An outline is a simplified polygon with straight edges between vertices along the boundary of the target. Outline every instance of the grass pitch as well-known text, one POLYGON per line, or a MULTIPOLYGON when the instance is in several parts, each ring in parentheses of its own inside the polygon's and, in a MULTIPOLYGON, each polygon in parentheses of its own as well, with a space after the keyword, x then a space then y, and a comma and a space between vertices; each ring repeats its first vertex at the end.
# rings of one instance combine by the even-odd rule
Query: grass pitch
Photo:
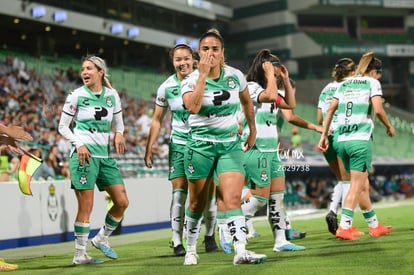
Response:
POLYGON ((8 261, 19 265, 19 269, 16 274, 196 274, 331 274, 339 275, 344 274, 414 274, 414 200, 407 200, 399 202, 385 202, 374 205, 379 220, 393 226, 394 230, 391 234, 377 238, 373 238, 368 235, 368 228, 359 211, 355 214, 354 224, 367 234, 356 241, 345 241, 337 239, 327 231, 324 215, 328 212, 324 211, 314 215, 307 215, 299 218, 291 215, 292 223, 294 228, 307 232, 306 238, 294 242, 307 247, 305 251, 274 253, 272 249, 274 244, 273 238, 266 220, 262 219, 255 220, 255 228, 262 235, 248 242, 247 249, 266 254, 268 258, 264 264, 254 265, 245 264, 236 266, 232 264, 233 255, 226 255, 221 251, 214 253, 205 253, 201 235, 198 247, 198 252, 200 257, 199 264, 195 266, 183 266, 183 257, 174 257, 172 251, 168 246, 171 234, 169 229, 158 230, 110 237, 111 244, 118 254, 119 260, 113 260, 105 258, 102 253, 88 244, 88 254, 105 260, 104 264, 94 265, 76 266, 72 265, 74 242, 4 250, 0 250, 0 256, 8 261))

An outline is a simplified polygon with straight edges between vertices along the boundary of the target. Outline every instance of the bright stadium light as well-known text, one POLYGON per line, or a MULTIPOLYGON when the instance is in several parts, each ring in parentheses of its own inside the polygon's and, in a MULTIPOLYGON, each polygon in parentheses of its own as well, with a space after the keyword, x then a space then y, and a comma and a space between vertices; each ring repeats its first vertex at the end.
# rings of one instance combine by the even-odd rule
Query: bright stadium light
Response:
POLYGON ((36 18, 40 18, 45 16, 46 14, 46 8, 43 6, 36 6, 31 9, 31 16, 36 18))
POLYGON ((128 29, 127 32, 127 36, 130 38, 137 37, 140 33, 140 29, 137 27, 132 27, 128 29))
POLYGON ((113 24, 112 24, 110 28, 110 32, 113 34, 119 34, 123 32, 123 25, 119 23, 115 23, 113 24))
POLYGON ((67 13, 64 11, 56 11, 53 15, 53 21, 58 23, 65 22, 67 19, 67 13))

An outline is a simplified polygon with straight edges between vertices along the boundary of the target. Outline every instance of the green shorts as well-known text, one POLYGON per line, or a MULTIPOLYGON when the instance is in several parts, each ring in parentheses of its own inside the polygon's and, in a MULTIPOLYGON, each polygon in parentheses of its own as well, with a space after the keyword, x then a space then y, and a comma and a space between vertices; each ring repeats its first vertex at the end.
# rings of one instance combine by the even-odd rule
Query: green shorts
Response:
POLYGON ((328 136, 329 146, 327 151, 323 153, 326 160, 329 163, 334 160, 338 157, 338 144, 337 140, 338 136, 337 135, 337 131, 333 131, 335 132, 333 134, 328 136))
POLYGON ((184 164, 186 175, 188 179, 202 179, 214 176, 214 171, 218 175, 224 172, 236 171, 244 174, 244 160, 242 148, 239 140, 232 142, 227 142, 219 143, 196 140, 189 139, 186 146, 184 164))
POLYGON ((372 139, 366 141, 364 140, 359 140, 338 142, 338 149, 339 149, 338 153, 341 158, 345 169, 349 174, 350 170, 361 171, 361 172, 366 171, 371 172, 372 166, 371 168, 372 156, 372 139))
POLYGON ((262 188, 270 185, 273 178, 280 177, 285 177, 285 173, 283 168, 283 164, 278 156, 277 152, 261 152, 255 148, 244 153, 246 166, 245 165, 247 183, 249 188, 254 189, 255 186, 262 187, 262 188))
POLYGON ((71 188, 78 190, 87 190, 94 189, 95 183, 100 191, 105 190, 105 187, 116 184, 124 184, 123 179, 120 171, 115 160, 111 158, 90 158, 90 163, 80 166, 78 159, 77 153, 74 153, 71 157, 69 162, 71 182, 71 188))
POLYGON ((184 163, 184 154, 186 146, 181 144, 177 144, 172 142, 170 142, 169 147, 169 180, 180 177, 185 176, 184 163))

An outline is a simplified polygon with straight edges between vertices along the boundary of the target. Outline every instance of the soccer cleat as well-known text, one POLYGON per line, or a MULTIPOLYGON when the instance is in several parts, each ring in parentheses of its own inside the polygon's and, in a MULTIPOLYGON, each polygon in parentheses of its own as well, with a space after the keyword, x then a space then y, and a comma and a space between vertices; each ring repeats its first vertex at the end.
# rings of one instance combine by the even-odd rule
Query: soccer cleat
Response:
POLYGON ((108 237, 105 237, 99 236, 98 235, 94 237, 91 242, 94 247, 100 250, 104 253, 104 255, 112 259, 116 259, 118 258, 117 254, 109 245, 108 237))
POLYGON ((77 265, 88 264, 99 264, 104 262, 103 260, 94 258, 90 256, 85 253, 86 254, 84 254, 80 256, 75 256, 73 259, 73 264, 77 265))
POLYGON ((339 226, 336 232, 336 237, 345 240, 357 240, 357 236, 355 234, 356 231, 359 232, 357 227, 351 227, 347 229, 345 229, 340 226, 339 226))
POLYGON ((335 214, 332 210, 326 215, 325 219, 328 226, 328 231, 334 235, 335 235, 338 228, 338 222, 336 212, 335 214))
POLYGON ((294 251, 299 251, 307 249, 306 248, 306 247, 298 245, 288 242, 289 243, 280 246, 276 246, 276 244, 273 249, 274 252, 294 251))
POLYGON ((215 238, 215 235, 213 234, 212 236, 208 236, 206 235, 205 234, 203 244, 204 242, 206 252, 215 252, 219 249, 218 248, 215 238))
POLYGON ((246 236, 247 240, 251 240, 249 239, 260 237, 260 233, 259 232, 255 232, 253 233, 248 233, 246 236))
POLYGON ((306 234, 306 232, 301 232, 295 229, 286 229, 285 231, 285 235, 287 240, 292 240, 305 238, 306 234))
POLYGON ((181 244, 178 245, 174 247, 173 246, 174 255, 177 256, 184 256, 186 253, 186 251, 183 245, 181 244))
POLYGON ((229 236, 229 232, 226 230, 227 228, 228 227, 224 228, 224 226, 219 226, 219 242, 220 246, 225 254, 231 254, 232 249, 231 248, 232 244, 231 241, 227 241, 231 239, 231 236, 229 236))
POLYGON ((183 265, 197 265, 198 263, 199 257, 196 252, 187 252, 185 255, 185 259, 183 265))
POLYGON ((376 228, 370 227, 369 230, 369 235, 372 237, 378 237, 384 235, 385 235, 392 232, 393 228, 390 226, 385 226, 381 225, 384 223, 380 223, 376 228))
POLYGON ((265 262, 267 258, 267 256, 263 254, 256 254, 255 252, 246 250, 245 252, 240 254, 236 254, 233 259, 233 263, 234 265, 243 264, 259 264, 265 262))
POLYGON ((11 271, 18 270, 18 265, 14 264, 7 263, 3 260, 5 259, 0 258, 0 271, 11 271))
POLYGON ((360 231, 358 231, 358 228, 354 226, 353 225, 350 229, 353 235, 353 236, 357 237, 365 235, 365 233, 360 231))

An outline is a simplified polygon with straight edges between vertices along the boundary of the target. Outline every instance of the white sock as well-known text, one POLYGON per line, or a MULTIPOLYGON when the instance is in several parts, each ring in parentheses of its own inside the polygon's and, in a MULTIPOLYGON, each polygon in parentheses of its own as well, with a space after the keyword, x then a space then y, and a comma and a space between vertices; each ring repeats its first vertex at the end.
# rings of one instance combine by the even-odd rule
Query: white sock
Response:
POLYGON ((186 238, 187 246, 196 246, 200 231, 200 221, 202 217, 202 215, 198 215, 193 213, 189 213, 189 210, 186 211, 185 220, 185 224, 186 238))
POLYGON ((342 201, 343 196, 342 195, 342 181, 338 181, 334 188, 333 194, 331 196, 331 202, 329 208, 329 210, 337 214, 338 208, 339 210, 339 205, 342 201))
POLYGON ((183 233, 184 221, 185 203, 187 196, 186 190, 181 189, 173 190, 170 211, 171 224, 172 232, 172 240, 175 246, 182 244, 183 233))
POLYGON ((204 213, 205 229, 205 236, 213 236, 215 231, 216 220, 217 210, 217 206, 215 196, 212 196, 207 203, 204 213))
POLYGON ((372 208, 368 210, 362 210, 362 215, 363 213, 364 218, 367 223, 369 227, 374 228, 378 227, 379 224, 377 216, 374 210, 372 208))
POLYGON ((246 235, 246 227, 245 220, 244 216, 234 216, 232 217, 227 219, 226 224, 227 222, 229 232, 231 234, 234 245, 235 253, 237 254, 244 253, 246 249, 245 248, 247 242, 246 235))
POLYGON ((267 199, 259 196, 255 196, 253 195, 247 200, 243 202, 242 203, 241 207, 244 215, 249 219, 253 217, 257 211, 261 209, 268 201, 267 199))
POLYGON ((275 240, 275 244, 278 246, 285 244, 287 242, 285 234, 286 226, 284 209, 282 208, 283 204, 284 192, 280 192, 276 193, 271 193, 269 200, 269 214, 268 218, 275 240))

